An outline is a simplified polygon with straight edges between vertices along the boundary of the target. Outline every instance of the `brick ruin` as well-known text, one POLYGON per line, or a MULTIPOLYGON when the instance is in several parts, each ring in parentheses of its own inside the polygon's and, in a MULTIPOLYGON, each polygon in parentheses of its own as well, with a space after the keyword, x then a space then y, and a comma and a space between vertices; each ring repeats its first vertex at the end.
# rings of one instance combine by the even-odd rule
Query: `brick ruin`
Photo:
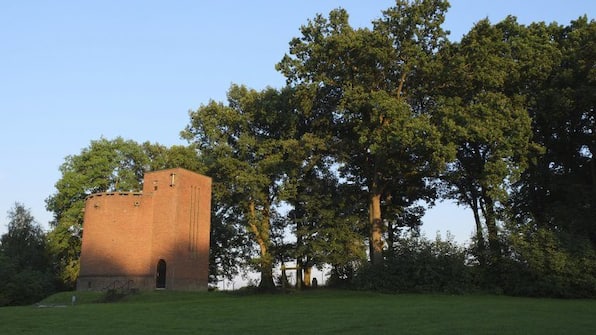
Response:
POLYGON ((211 178, 180 168, 150 172, 145 173, 142 192, 111 192, 91 194, 86 200, 84 218, 84 229, 80 261, 80 273, 77 282, 77 290, 101 290, 123 287, 141 289, 206 290, 208 281, 211 196, 211 178))

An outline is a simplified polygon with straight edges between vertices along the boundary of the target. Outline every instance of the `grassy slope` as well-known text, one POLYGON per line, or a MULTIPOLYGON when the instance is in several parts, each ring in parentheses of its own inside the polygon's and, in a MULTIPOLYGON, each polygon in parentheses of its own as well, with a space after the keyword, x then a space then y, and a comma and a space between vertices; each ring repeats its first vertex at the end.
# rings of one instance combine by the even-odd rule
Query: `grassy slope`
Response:
POLYGON ((235 295, 223 293, 188 293, 160 291, 130 296, 120 303, 100 304, 91 303, 98 295, 78 295, 79 304, 74 307, 69 306, 71 293, 63 293, 46 300, 45 304, 62 304, 68 306, 52 308, 22 307, 0 308, 0 334, 245 334, 287 334, 291 333, 312 334, 328 333, 353 334, 594 334, 596 329, 596 300, 564 300, 517 298, 496 296, 389 295, 372 293, 322 290, 311 292, 281 295, 235 295))

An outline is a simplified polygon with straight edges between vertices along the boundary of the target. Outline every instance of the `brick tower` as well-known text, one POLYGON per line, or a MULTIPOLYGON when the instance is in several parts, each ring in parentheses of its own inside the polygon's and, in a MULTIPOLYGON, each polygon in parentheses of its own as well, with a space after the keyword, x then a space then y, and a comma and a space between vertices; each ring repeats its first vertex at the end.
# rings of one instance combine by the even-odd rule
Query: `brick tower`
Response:
POLYGON ((77 282, 77 290, 100 290, 127 286, 142 289, 206 290, 208 282, 211 192, 211 179, 184 169, 177 168, 145 173, 143 192, 110 192, 93 194, 88 197, 85 205, 84 226, 80 263, 80 273, 77 282))

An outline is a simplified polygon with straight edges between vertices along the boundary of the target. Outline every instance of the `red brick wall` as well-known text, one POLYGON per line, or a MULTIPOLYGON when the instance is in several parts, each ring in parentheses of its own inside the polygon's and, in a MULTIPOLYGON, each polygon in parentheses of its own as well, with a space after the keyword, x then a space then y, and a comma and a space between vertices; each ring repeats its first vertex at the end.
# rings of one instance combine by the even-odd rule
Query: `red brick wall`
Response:
POLYGON ((178 290, 201 290, 207 288, 208 276, 211 188, 211 179, 184 169, 170 169, 145 173, 143 193, 103 193, 90 196, 86 201, 81 260, 81 269, 77 289, 82 290, 96 290, 104 288, 111 281, 134 281, 135 287, 148 289, 154 288, 157 263, 161 259, 166 260, 166 288, 178 290))

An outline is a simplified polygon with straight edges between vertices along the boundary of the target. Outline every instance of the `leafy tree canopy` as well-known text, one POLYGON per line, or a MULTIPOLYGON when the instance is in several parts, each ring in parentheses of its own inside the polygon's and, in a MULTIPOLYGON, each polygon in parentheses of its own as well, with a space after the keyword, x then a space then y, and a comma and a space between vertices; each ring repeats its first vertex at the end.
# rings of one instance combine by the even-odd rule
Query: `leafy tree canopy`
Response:
POLYGON ((8 211, 8 231, 0 237, 0 306, 33 303, 54 291, 54 283, 51 265, 46 248, 45 234, 28 209, 22 203, 15 203, 13 208, 8 211))

